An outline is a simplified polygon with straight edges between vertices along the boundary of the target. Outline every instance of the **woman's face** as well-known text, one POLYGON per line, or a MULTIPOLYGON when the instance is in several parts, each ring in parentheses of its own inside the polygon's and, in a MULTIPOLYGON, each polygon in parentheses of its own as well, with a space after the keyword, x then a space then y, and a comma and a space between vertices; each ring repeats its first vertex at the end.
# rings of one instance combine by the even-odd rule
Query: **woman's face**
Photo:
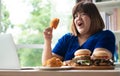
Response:
POLYGON ((85 13, 84 12, 80 13, 79 12, 75 14, 75 18, 74 21, 77 31, 82 35, 89 34, 89 30, 91 22, 90 17, 85 13))

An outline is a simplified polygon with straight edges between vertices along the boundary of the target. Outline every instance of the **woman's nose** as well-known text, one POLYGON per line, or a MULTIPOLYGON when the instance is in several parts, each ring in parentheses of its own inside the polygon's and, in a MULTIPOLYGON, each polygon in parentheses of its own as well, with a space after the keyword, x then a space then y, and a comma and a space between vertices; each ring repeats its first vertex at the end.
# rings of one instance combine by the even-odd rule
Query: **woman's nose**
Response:
POLYGON ((80 21, 82 19, 81 15, 79 15, 78 18, 80 21))

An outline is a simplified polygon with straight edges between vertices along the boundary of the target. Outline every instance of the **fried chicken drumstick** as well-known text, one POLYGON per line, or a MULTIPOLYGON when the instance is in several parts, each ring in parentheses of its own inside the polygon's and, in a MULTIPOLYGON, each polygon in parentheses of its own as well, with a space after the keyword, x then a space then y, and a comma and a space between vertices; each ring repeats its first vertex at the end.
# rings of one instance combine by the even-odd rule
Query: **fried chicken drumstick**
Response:
POLYGON ((59 19, 57 18, 53 18, 50 23, 50 27, 56 29, 58 25, 59 21, 59 19))

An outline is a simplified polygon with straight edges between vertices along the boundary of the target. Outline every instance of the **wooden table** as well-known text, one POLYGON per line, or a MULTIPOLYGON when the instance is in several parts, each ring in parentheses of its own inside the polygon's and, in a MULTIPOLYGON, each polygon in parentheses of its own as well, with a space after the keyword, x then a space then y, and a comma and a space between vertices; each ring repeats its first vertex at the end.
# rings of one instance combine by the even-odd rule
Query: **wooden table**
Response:
POLYGON ((120 76, 120 68, 117 68, 113 70, 54 70, 50 71, 46 70, 35 70, 37 69, 33 70, 0 70, 0 76, 120 76))

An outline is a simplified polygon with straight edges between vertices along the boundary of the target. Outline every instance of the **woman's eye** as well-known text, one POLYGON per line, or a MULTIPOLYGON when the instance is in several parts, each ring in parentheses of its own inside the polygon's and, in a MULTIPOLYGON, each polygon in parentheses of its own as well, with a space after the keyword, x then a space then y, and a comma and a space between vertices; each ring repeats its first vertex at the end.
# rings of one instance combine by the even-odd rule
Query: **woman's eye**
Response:
POLYGON ((77 15, 76 13, 74 16, 75 18, 79 16, 77 15))

